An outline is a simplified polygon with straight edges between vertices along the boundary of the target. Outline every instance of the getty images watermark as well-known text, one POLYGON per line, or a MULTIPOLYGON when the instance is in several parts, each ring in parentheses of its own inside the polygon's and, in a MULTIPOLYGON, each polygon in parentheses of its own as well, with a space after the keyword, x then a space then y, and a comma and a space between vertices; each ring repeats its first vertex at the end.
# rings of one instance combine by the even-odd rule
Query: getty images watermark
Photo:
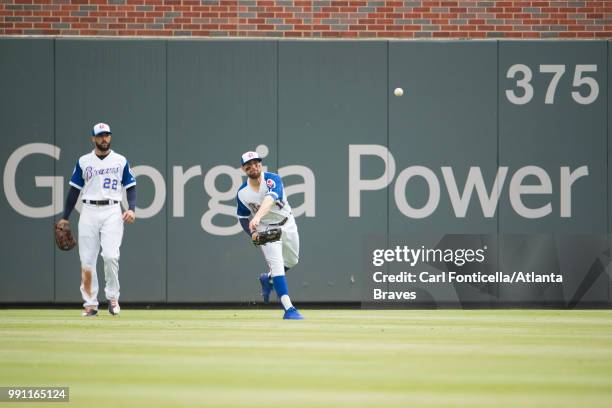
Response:
POLYGON ((457 284, 563 284, 563 276, 559 273, 548 271, 544 272, 528 271, 503 271, 497 270, 488 272, 471 268, 467 270, 461 267, 472 265, 477 269, 485 269, 483 264, 487 261, 488 246, 484 245, 477 248, 444 248, 410 247, 406 245, 397 245, 393 248, 383 249, 373 249, 371 253, 371 263, 376 269, 368 274, 368 294, 366 294, 366 302, 376 301, 412 301, 417 300, 418 291, 414 289, 422 285, 457 284), (439 270, 438 266, 447 270, 439 270), (383 268, 386 264, 390 268, 383 268))

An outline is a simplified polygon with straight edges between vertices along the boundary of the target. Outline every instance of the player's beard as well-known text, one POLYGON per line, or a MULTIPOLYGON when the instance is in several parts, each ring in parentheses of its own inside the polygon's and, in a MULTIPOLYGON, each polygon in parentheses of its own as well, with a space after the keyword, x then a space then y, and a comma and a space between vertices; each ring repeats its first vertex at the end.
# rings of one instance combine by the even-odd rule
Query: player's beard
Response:
POLYGON ((111 142, 106 143, 106 145, 100 144, 96 142, 96 146, 99 151, 105 152, 109 150, 111 146, 111 142))
POLYGON ((261 175, 261 171, 257 170, 253 170, 252 172, 248 173, 248 177, 251 179, 255 180, 259 179, 261 175))

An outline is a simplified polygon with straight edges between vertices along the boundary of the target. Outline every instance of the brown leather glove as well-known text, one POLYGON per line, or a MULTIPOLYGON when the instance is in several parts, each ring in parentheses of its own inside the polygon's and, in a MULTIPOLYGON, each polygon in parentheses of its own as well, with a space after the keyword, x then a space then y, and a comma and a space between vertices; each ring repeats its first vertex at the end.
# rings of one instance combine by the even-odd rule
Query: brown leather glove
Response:
POLYGON ((68 222, 62 222, 60 219, 54 226, 55 237, 55 241, 57 246, 60 250, 66 251, 70 250, 75 247, 77 243, 73 236, 68 222))

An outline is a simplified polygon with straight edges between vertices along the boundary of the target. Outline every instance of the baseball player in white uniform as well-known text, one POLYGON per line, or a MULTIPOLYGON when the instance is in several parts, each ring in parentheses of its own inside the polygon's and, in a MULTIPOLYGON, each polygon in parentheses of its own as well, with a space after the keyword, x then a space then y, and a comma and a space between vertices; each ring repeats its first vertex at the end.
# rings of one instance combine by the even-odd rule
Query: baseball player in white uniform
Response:
POLYGON ((68 223, 69 216, 75 205, 80 193, 83 204, 78 226, 78 243, 81 266, 81 282, 80 289, 84 302, 83 316, 96 316, 98 307, 98 282, 96 270, 97 258, 101 248, 104 262, 105 292, 109 312, 113 315, 119 314, 120 310, 119 302, 120 286, 118 277, 120 249, 123 233, 124 223, 133 223, 135 219, 136 181, 126 158, 110 149, 112 134, 109 126, 103 122, 94 125, 91 139, 94 144, 94 150, 78 159, 69 184, 71 188, 68 195, 63 216, 59 224, 68 223), (120 204, 123 189, 126 189, 129 206, 128 210, 122 213, 120 204))
POLYGON ((292 304, 289 296, 285 273, 290 268, 296 265, 299 259, 299 237, 297 227, 289 204, 287 200, 281 178, 276 174, 262 171, 261 159, 257 152, 250 151, 243 154, 241 158, 241 166, 247 177, 247 181, 242 184, 237 194, 237 215, 245 232, 255 241, 258 233, 272 227, 279 227, 283 230, 279 241, 269 242, 260 246, 270 271, 259 276, 264 302, 268 303, 270 294, 274 289, 285 311, 283 319, 292 320, 302 320, 302 316, 292 304))

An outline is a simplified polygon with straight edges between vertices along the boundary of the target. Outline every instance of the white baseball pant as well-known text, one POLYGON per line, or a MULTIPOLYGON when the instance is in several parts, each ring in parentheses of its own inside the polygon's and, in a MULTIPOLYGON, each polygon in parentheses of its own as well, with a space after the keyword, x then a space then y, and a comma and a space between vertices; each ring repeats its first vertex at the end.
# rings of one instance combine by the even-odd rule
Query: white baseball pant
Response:
POLYGON ((119 299, 120 291, 120 286, 118 277, 119 265, 120 247, 122 240, 124 224, 122 218, 121 208, 119 204, 114 204, 101 206, 89 204, 83 204, 78 226, 79 253, 83 277, 80 288, 84 303, 84 307, 97 307, 98 282, 96 270, 97 259, 101 246, 104 263, 105 289, 106 299, 119 299), (88 278, 87 273, 91 274, 88 278))

